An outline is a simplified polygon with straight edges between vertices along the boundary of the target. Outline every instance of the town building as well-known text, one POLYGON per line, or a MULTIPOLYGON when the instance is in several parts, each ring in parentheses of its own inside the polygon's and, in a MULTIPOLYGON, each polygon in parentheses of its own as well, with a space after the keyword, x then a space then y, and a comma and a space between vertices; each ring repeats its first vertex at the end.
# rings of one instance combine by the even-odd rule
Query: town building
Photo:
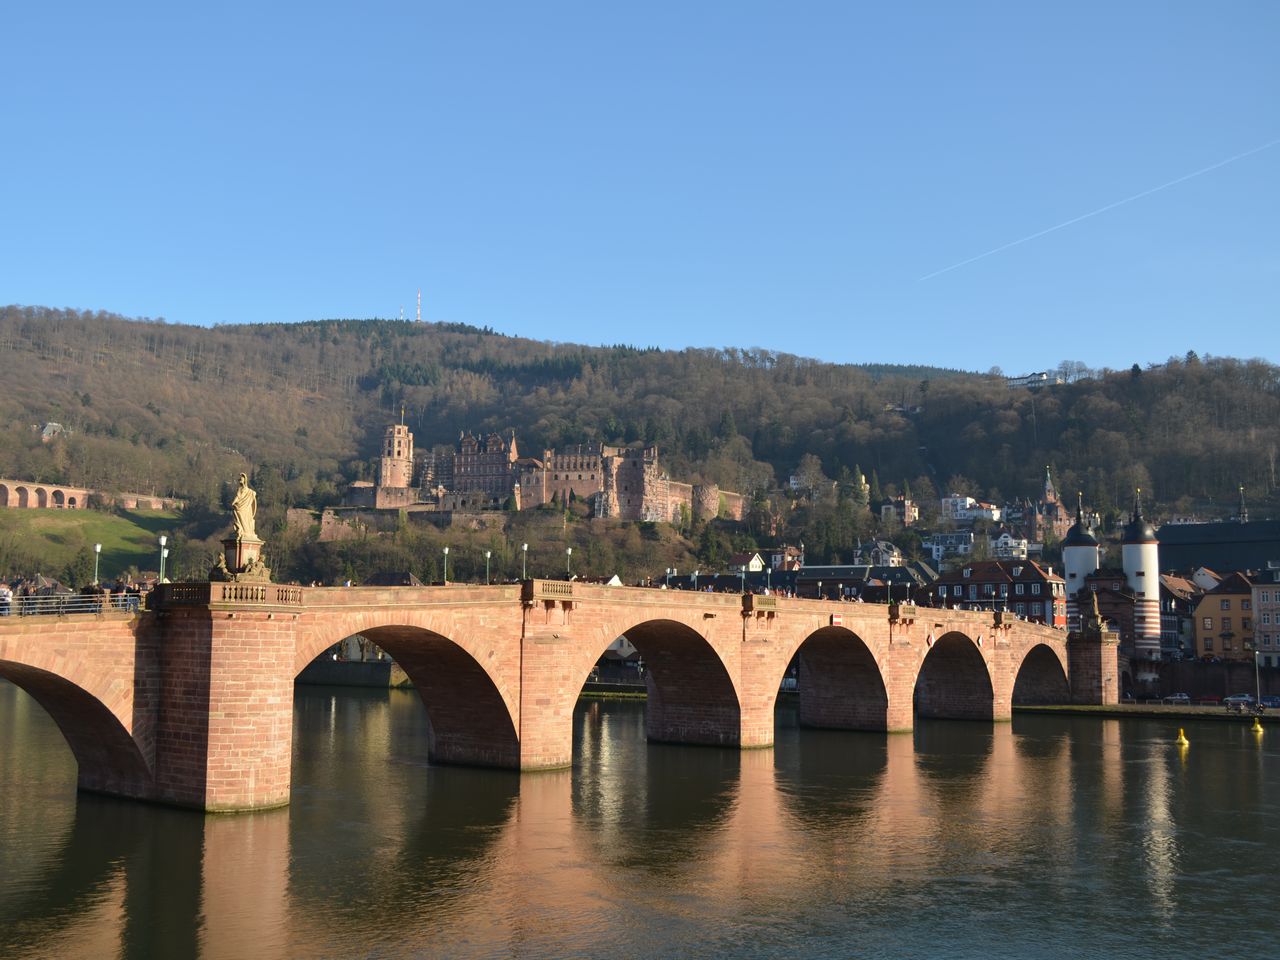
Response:
POLYGON ((1195 646, 1197 656, 1227 660, 1248 660, 1254 657, 1254 582, 1243 572, 1234 572, 1223 579, 1217 586, 1203 594, 1195 610, 1195 646))
POLYGON ((1017 536, 1014 531, 1007 528, 1003 528, 992 533, 988 538, 988 546, 992 557, 1003 559, 1026 559, 1028 555, 1028 542, 1026 538, 1017 536))
POLYGON ((922 547, 928 550, 934 564, 939 565, 947 559, 955 557, 963 558, 972 554, 975 540, 973 532, 968 530, 959 532, 933 533, 922 540, 922 547))
POLYGON ((984 560, 973 561, 937 577, 930 586, 929 594, 935 606, 998 610, 1011 612, 1028 620, 1063 628, 1067 626, 1065 580, 1034 561, 984 560))
POLYGON ((880 514, 882 522, 895 520, 904 527, 908 527, 919 521, 919 509, 912 499, 902 496, 898 496, 888 500, 880 505, 880 514))
POLYGON ((1253 579, 1253 600, 1255 651, 1262 667, 1280 666, 1280 562, 1270 560, 1264 569, 1259 571, 1253 579))
POLYGON ((1202 591, 1189 579, 1163 573, 1160 578, 1161 642, 1162 659, 1177 660, 1195 657, 1194 613, 1202 591))
POLYGON ((1280 558, 1280 521, 1226 521, 1207 523, 1168 523, 1161 526, 1159 532, 1161 562, 1164 570, 1189 570, 1204 566, 1217 570, 1264 569, 1269 561, 1280 558))

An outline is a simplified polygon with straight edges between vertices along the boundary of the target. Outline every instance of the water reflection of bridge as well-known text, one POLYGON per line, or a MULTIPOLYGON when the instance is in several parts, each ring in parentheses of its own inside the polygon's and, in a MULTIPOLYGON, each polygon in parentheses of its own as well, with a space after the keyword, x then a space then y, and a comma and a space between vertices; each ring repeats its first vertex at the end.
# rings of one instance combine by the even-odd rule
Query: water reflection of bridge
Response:
POLYGON ((910 730, 916 716, 1007 720, 1014 703, 1099 702, 1114 694, 1115 666, 1105 667, 1102 646, 996 613, 605 587, 555 581, 528 581, 518 585, 348 589, 212 583, 168 584, 154 595, 150 610, 0 622, 0 673, 30 692, 57 721, 77 758, 81 788, 220 811, 286 804, 290 788, 293 680, 312 659, 345 637, 360 633, 382 647, 404 668, 428 707, 434 761, 526 770, 565 767, 573 760, 572 715, 579 693, 604 649, 624 634, 645 658, 648 693, 644 729, 649 740, 746 748, 773 744, 775 702, 781 680, 794 659, 801 675, 800 721, 811 728, 910 730))
MULTIPOLYGON (((1078 938, 1101 939, 1060 912, 1072 895, 1091 916, 1106 892, 1111 913, 1144 915, 1139 876, 1147 876, 1162 910, 1189 909, 1198 885, 1158 887, 1165 865, 1133 857, 1152 823, 1185 815, 1186 794, 1168 786, 1182 776, 1186 758, 1143 735, 1119 739, 1118 722, 1021 715, 1011 724, 919 723, 914 736, 851 735, 781 727, 777 751, 694 751, 643 744, 642 715, 629 704, 577 711, 580 759, 573 770, 523 778, 497 771, 422 768, 427 756, 418 731, 391 752, 342 731, 371 729, 377 739, 418 711, 400 693, 333 698, 327 694, 304 697, 297 779, 314 799, 284 810, 232 818, 198 818, 87 795, 46 814, 14 804, 8 820, 49 836, 47 855, 19 876, 30 902, 0 901, 0 955, 113 954, 125 942, 131 955, 288 956, 399 954, 409 945, 466 945, 472 955, 593 955, 605 944, 650 944, 648 956, 710 928, 723 937, 750 936, 758 951, 794 936, 799 925, 838 927, 837 915, 850 913, 883 939, 919 913, 962 914, 969 944, 1003 943, 1007 950, 1041 935, 1054 915, 1078 938)), ((1219 825, 1226 845, 1257 841, 1248 817, 1219 825)), ((1165 852, 1175 862, 1206 840, 1186 825, 1165 852)), ((1207 769, 1187 779, 1207 785, 1221 749, 1196 753, 1207 769)), ((1261 766, 1239 771, 1241 788, 1255 795, 1264 777, 1261 766)))

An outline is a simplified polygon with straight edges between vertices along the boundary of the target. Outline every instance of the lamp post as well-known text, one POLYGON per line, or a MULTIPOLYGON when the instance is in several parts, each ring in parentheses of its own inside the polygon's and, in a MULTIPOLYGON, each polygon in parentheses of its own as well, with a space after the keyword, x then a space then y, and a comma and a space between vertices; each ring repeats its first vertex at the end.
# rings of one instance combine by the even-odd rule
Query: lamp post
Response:
POLYGON ((490 562, 492 551, 490 550, 485 550, 486 568, 486 585, 489 585, 490 581, 490 562))
POLYGON ((521 548, 522 554, 522 575, 521 579, 523 580, 527 579, 527 568, 528 542, 522 544, 521 548))
POLYGON ((697 592, 698 588, 698 582, 699 570, 695 569, 692 575, 692 583, 694 592, 697 592))
POLYGON ((817 583, 818 599, 823 599, 823 583, 820 579, 817 583))
POLYGON ((670 584, 670 579, 673 571, 671 567, 667 567, 665 570, 665 576, 664 587, 669 588, 670 584))
POLYGON ((167 539, 167 535, 160 535, 158 539, 160 548, 160 554, 159 575, 158 582, 163 582, 165 578, 165 559, 168 555, 168 551, 166 547, 167 539))
POLYGON ((1259 661, 1258 657, 1259 651, 1255 648, 1254 653, 1255 675, 1255 706, 1261 705, 1260 684, 1260 680, 1259 661))
POLYGON ((772 564, 766 567, 766 589, 771 592, 771 576, 772 564))
POLYGON ((573 549, 571 546, 566 548, 566 579, 571 578, 571 560, 573 549))
POLYGON ((448 579, 448 557, 450 548, 448 546, 444 546, 442 550, 443 556, 443 583, 447 585, 448 579))
POLYGON ((741 592, 746 593, 745 582, 746 565, 742 564, 740 567, 740 574, 741 592))
POLYGON ((95 543, 94 547, 95 557, 94 584, 96 587, 99 583, 99 563, 102 547, 102 543, 95 543))

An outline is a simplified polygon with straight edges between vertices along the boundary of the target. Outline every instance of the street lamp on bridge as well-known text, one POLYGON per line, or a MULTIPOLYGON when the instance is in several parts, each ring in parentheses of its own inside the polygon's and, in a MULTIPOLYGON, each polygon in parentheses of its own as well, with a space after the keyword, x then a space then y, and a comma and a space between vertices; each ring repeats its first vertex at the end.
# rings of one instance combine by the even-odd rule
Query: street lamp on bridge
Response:
POLYGON ((566 548, 566 579, 571 579, 571 560, 573 549, 571 546, 566 548))
POLYGON ((158 582, 163 583, 165 579, 165 559, 168 554, 168 550, 166 546, 168 539, 166 535, 160 535, 158 539, 160 550, 160 557, 158 582))
POLYGON ((492 550, 485 550, 486 568, 486 585, 489 585, 490 581, 490 559, 492 554, 492 550))
POLYGON ((528 542, 522 544, 521 548, 522 554, 522 575, 521 579, 523 580, 527 579, 527 568, 528 542))
POLYGON ((96 587, 99 583, 99 561, 102 548, 102 543, 95 543, 94 548, 95 555, 94 584, 96 587))
POLYGON ((695 569, 692 575, 692 581, 693 591, 697 592, 698 588, 698 584, 699 570, 695 569))
POLYGON ((448 546, 444 546, 442 550, 443 556, 443 583, 447 585, 448 579, 448 557, 450 549, 448 546))

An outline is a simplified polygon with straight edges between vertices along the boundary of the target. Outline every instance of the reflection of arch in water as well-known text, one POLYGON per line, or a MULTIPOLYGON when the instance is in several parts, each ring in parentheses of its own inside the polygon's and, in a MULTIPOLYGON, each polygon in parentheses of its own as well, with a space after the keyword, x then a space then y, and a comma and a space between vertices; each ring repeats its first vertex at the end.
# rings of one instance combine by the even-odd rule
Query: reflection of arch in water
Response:
POLYGON ((775 774, 779 792, 784 796, 781 806, 805 828, 825 834, 835 828, 856 826, 875 810, 888 762, 888 742, 885 737, 871 734, 859 735, 840 731, 806 729, 775 749, 775 774))
POLYGON ((991 720, 994 716, 994 691, 988 667, 976 643, 968 637, 956 631, 944 635, 933 643, 920 668, 915 687, 915 703, 919 717, 932 718, 991 720))
POLYGON ((864 641, 850 630, 833 626, 818 630, 803 641, 796 653, 800 699, 799 722, 804 726, 841 729, 882 731, 887 729, 888 698, 878 664, 864 641))
POLYGON ((1017 705, 1070 704, 1070 690, 1061 655, 1046 644, 1040 643, 1032 647, 1025 656, 1017 672, 1012 694, 1012 704, 1017 705))
POLYGON ((79 789, 145 799, 151 795, 152 773, 138 743, 119 717, 91 690, 113 690, 113 685, 93 670, 80 663, 69 660, 59 665, 65 676, 31 664, 0 659, 0 675, 25 691, 50 715, 64 736, 77 762, 79 789))
MULTIPOLYGON (((673 620, 658 619, 641 622, 622 633, 639 653, 644 666, 647 695, 645 714, 646 736, 652 741, 673 743, 736 746, 741 743, 741 713, 737 690, 718 652, 705 638, 688 625, 673 620)), ((599 649, 590 651, 579 664, 578 691, 585 684, 592 668, 612 642, 612 638, 599 649)))
MULTIPOLYGON (((431 758, 433 762, 519 768, 520 750, 513 717, 496 682, 468 650, 454 640, 426 628, 401 624, 362 626, 357 632, 385 650, 404 671, 418 691, 426 708, 431 730, 431 758)), ((342 639, 356 634, 344 628, 337 634, 312 636, 301 645, 295 664, 300 674, 302 668, 342 639)))
POLYGON ((992 755, 994 738, 997 730, 1009 735, 1009 728, 1003 725, 960 724, 920 717, 913 731, 916 766, 924 782, 943 806, 963 808, 979 802, 986 788, 985 779, 992 755))
POLYGON ((419 912, 425 897, 436 907, 452 892, 468 888, 478 872, 491 867, 491 848, 513 817, 522 779, 514 772, 458 766, 426 767, 426 744, 431 732, 422 705, 403 702, 407 691, 375 689, 345 691, 339 698, 316 686, 295 695, 296 744, 293 774, 295 799, 287 814, 292 853, 323 851, 327 869, 292 871, 290 900, 324 926, 335 922, 334 911, 350 911, 350 919, 394 921, 419 912), (363 826, 335 831, 335 809, 344 811, 343 820, 363 826), (302 799, 313 791, 325 800, 310 804, 302 799), (335 739, 326 734, 331 728, 345 732, 335 739), (341 894, 334 890, 334 877, 341 877, 341 894))
POLYGON ((586 823, 598 856, 611 863, 663 872, 683 864, 705 863, 704 852, 728 820, 740 787, 742 758, 741 751, 708 751, 696 745, 648 744, 637 738, 645 706, 623 702, 606 704, 584 703, 575 712, 575 742, 591 741, 578 751, 572 786, 573 818, 586 823))

